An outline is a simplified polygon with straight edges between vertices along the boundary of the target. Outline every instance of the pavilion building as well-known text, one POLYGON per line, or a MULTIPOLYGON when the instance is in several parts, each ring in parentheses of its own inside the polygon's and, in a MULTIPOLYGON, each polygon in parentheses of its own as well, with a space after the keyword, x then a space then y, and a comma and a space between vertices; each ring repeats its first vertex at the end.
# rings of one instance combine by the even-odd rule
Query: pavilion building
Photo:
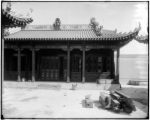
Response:
POLYGON ((99 79, 113 79, 113 83, 118 84, 119 82, 119 62, 120 48, 127 44, 137 36, 140 29, 140 26, 133 31, 128 33, 118 33, 117 30, 107 30, 100 26, 95 25, 92 21, 90 24, 74 25, 67 25, 61 24, 60 20, 58 17, 53 25, 23 25, 20 31, 17 32, 4 37, 4 71, 4 79, 7 80, 21 81, 23 77, 26 81, 30 80, 35 81, 46 81, 76 82, 95 82, 99 79), (114 52, 118 53, 116 59, 114 59, 114 52))
MULTIPOLYGON (((4 67, 4 63, 6 64, 10 64, 8 63, 5 62, 7 61, 4 62, 4 50, 5 52, 4 47, 5 49, 4 44, 4 37, 8 35, 9 35, 9 28, 24 27, 28 24, 32 22, 33 20, 32 18, 28 17, 24 18, 26 17, 19 17, 15 15, 14 14, 11 10, 11 2, 6 2, 6 8, 2 8, 2 15, 1 13, 2 23, 1 22, 2 26, 1 24, 2 32, 2 80, 4 80, 4 73, 6 77, 7 76, 4 71, 5 71, 4 67)), ((5 5, 1 6, 4 7, 4 6, 5 5)))

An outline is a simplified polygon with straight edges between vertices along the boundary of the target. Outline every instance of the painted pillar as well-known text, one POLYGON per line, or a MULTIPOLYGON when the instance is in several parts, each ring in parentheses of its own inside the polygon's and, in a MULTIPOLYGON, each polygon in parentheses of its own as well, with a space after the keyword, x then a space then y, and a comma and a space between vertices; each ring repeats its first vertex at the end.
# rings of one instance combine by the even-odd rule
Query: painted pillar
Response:
POLYGON ((32 82, 36 81, 35 80, 35 51, 33 47, 32 52, 32 82))
POLYGON ((67 49, 67 82, 70 82, 70 46, 68 46, 67 49))
POLYGON ((22 49, 18 48, 18 55, 17 53, 18 61, 18 82, 22 81, 21 80, 21 50, 22 49))
POLYGON ((82 83, 86 82, 85 81, 85 46, 83 46, 83 50, 82 63, 82 83))

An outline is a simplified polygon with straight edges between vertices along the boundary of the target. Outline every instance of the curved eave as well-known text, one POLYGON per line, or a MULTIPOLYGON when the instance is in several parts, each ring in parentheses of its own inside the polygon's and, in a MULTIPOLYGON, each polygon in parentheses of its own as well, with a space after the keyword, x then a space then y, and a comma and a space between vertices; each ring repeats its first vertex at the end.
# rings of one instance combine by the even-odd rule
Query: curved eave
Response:
POLYGON ((138 36, 134 39, 140 43, 148 44, 149 43, 148 38, 148 36, 138 36))
POLYGON ((2 10, 2 26, 7 28, 8 27, 19 27, 24 26, 32 22, 34 20, 31 18, 21 18, 13 16, 4 10, 2 10))
POLYGON ((5 37, 4 40, 7 41, 19 41, 17 42, 26 41, 36 41, 34 42, 39 41, 44 41, 42 42, 47 41, 80 41, 95 42, 93 41, 100 42, 111 42, 109 43, 113 42, 111 43, 116 42, 124 42, 130 40, 128 39, 132 39, 132 37, 127 37, 121 38, 123 37, 111 38, 9 38, 5 37))

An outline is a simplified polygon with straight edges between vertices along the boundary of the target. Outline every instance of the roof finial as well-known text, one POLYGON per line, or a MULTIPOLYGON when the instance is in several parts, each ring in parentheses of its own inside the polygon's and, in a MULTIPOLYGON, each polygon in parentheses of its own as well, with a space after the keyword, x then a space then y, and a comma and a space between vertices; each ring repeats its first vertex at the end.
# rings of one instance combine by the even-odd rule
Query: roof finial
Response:
POLYGON ((60 18, 56 18, 54 24, 53 23, 54 30, 60 30, 60 27, 61 23, 60 18))
POLYGON ((27 12, 26 16, 29 17, 30 17, 33 12, 33 9, 31 8, 30 7, 29 12, 27 12))
POLYGON ((98 21, 97 23, 95 17, 92 17, 90 20, 90 27, 91 25, 92 29, 97 29, 95 28, 99 25, 98 21))
POLYGON ((117 33, 117 28, 113 31, 116 33, 117 33))
POLYGON ((11 10, 11 2, 7 2, 6 9, 7 12, 10 12, 11 10))
POLYGON ((97 23, 95 17, 92 17, 90 20, 90 25, 92 29, 93 29, 97 36, 100 36, 102 34, 101 31, 103 27, 104 26, 99 26, 99 25, 98 21, 97 23))
POLYGON ((141 23, 139 21, 139 30, 141 30, 141 23))

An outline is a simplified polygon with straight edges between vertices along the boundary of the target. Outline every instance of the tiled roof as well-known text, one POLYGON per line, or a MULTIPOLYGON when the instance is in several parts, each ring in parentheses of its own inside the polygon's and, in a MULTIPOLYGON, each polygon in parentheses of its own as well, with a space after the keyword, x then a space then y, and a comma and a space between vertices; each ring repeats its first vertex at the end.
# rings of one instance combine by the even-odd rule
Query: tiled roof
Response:
MULTIPOLYGON (((10 35, 5 37, 4 39, 7 40, 126 40, 124 39, 128 40, 133 38, 138 34, 139 30, 140 29, 136 29, 132 32, 126 33, 118 33, 114 30, 115 31, 107 30, 104 29, 100 32, 102 32, 102 34, 101 36, 97 36, 93 30, 87 27, 88 28, 82 27, 73 29, 69 28, 65 28, 57 31, 55 30, 50 29, 49 27, 42 29, 41 30, 42 27, 38 27, 41 29, 28 29, 25 28, 25 29, 10 35)), ((27 26, 28 28, 30 27, 28 26, 27 26)))
POLYGON ((21 18, 13 15, 12 12, 8 12, 2 9, 2 26, 7 27, 19 27, 24 26, 32 22, 34 20, 31 18, 21 18))

